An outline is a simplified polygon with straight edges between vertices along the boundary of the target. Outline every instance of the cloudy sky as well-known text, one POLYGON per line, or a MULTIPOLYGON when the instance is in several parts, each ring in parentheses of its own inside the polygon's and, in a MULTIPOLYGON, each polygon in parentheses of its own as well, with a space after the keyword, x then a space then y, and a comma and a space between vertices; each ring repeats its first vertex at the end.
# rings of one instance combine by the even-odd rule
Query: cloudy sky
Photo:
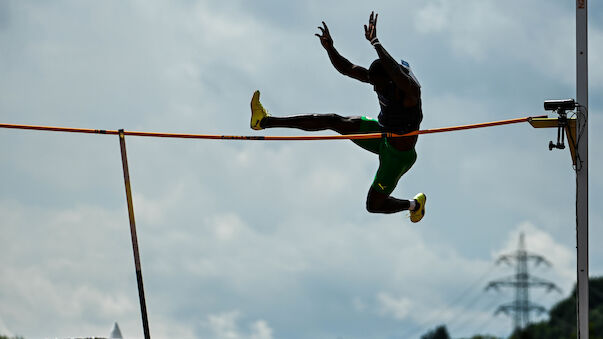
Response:
MULTIPOLYGON (((497 306, 513 300, 513 290, 483 291, 488 282, 513 275, 513 267, 495 264, 496 257, 516 250, 520 232, 525 234, 528 250, 546 257, 554 266, 531 267, 532 274, 557 283, 563 293, 530 290, 532 301, 548 307, 570 294, 575 280, 575 178, 568 150, 548 152, 547 144, 557 136, 554 130, 535 130, 528 123, 420 137, 417 162, 396 188, 395 197, 410 197, 421 191, 428 195, 427 215, 420 224, 411 224, 406 215, 372 215, 364 210, 365 197, 378 163, 376 157, 345 140, 292 142, 173 140, 127 137, 127 144, 151 334, 155 338, 269 339, 414 338, 444 323, 454 338, 479 333, 508 335, 511 318, 493 315, 497 306)), ((249 100, 254 89, 261 89, 264 106, 274 115, 314 112, 377 116, 379 106, 371 87, 336 73, 314 34, 323 19, 328 23, 338 50, 353 62, 367 67, 377 55, 362 34, 371 9, 379 13, 378 37, 392 55, 410 61, 423 86, 424 129, 544 114, 543 100, 575 97, 574 1, 429 0, 425 1, 276 1, 0 1, 0 9, 0 122, 108 129, 247 135, 295 135, 308 133, 279 129, 258 132, 249 130, 249 100)), ((125 338, 143 338, 117 137, 0 129, 0 333, 29 338, 107 336, 116 320, 125 338)), ((603 6, 593 1, 590 10, 590 275, 603 275, 603 211, 602 151, 603 102, 598 94, 603 90, 603 6)))

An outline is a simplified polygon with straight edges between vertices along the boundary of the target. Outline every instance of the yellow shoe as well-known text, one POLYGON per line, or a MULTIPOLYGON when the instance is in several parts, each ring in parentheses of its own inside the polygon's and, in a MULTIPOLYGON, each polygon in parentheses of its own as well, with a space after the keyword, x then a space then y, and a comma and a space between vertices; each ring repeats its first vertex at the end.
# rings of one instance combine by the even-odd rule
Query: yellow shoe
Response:
POLYGON ((260 93, 257 89, 254 93, 250 104, 251 108, 251 116, 250 127, 255 130, 262 130, 261 122, 264 118, 270 116, 267 112, 263 107, 259 100, 260 93))
POLYGON ((415 210, 414 211, 410 211, 410 220, 414 223, 418 222, 422 219, 425 214, 425 211, 426 197, 424 193, 418 193, 414 198, 419 205, 419 207, 415 210))

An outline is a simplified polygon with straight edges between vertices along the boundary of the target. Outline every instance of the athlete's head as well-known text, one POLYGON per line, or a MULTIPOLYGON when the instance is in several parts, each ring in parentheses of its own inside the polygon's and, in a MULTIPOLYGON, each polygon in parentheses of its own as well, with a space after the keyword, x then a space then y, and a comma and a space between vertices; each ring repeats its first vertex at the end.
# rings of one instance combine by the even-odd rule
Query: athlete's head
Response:
POLYGON ((375 90, 380 90, 385 88, 389 86, 392 81, 390 77, 387 73, 385 69, 381 60, 377 59, 373 61, 369 68, 369 79, 370 83, 374 86, 375 90))
MULTIPOLYGON (((379 59, 374 60, 369 68, 369 79, 370 83, 374 86, 375 90, 381 90, 392 84, 392 79, 387 73, 384 66, 382 61, 379 59)), ((408 63, 402 59, 399 65, 401 70, 412 78, 416 85, 420 87, 420 85, 418 81, 412 72, 408 63)))

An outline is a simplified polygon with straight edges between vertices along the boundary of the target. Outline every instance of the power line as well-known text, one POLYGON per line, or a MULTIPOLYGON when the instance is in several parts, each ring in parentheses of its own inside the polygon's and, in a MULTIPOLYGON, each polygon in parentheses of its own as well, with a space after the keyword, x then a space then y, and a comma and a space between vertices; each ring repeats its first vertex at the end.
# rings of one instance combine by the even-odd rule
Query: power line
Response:
MULTIPOLYGON (((492 265, 474 281, 461 291, 459 295, 450 301, 445 308, 439 308, 439 311, 433 314, 429 317, 420 322, 420 324, 413 326, 402 335, 401 338, 409 338, 414 336, 429 329, 427 325, 432 326, 435 321, 442 318, 447 313, 452 310, 460 302, 467 299, 466 298, 471 291, 475 291, 475 287, 482 284, 482 283, 493 271, 497 266, 492 265)), ((479 299, 480 295, 471 299, 462 309, 466 309, 472 306, 479 299)))
MULTIPOLYGON (((483 327, 486 324, 492 321, 495 317, 494 315, 490 313, 490 309, 499 301, 495 299, 494 298, 491 302, 486 305, 486 307, 482 307, 482 310, 486 310, 489 314, 489 317, 486 317, 486 320, 479 325, 479 327, 483 327)), ((461 332, 470 322, 475 321, 475 317, 471 316, 466 316, 464 320, 455 326, 456 327, 458 332, 461 332)), ((452 332, 453 323, 452 321, 450 324, 450 329, 452 332)), ((470 332, 466 331, 466 333, 471 333, 480 334, 472 330, 471 332, 470 332)), ((479 294, 482 295, 484 294, 479 294)))

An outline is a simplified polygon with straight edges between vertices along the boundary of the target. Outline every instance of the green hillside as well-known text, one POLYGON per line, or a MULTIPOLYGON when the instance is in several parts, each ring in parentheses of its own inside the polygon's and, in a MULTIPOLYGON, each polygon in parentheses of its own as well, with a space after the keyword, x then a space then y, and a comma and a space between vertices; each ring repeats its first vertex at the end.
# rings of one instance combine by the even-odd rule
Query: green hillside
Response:
MULTIPOLYGON (((569 297, 556 304, 549 312, 549 320, 532 324, 523 331, 514 334, 510 339, 548 339, 552 338, 561 339, 576 339, 576 321, 577 317, 575 300, 576 290, 575 286, 569 297)), ((590 313, 589 315, 590 339, 603 339, 603 276, 596 278, 591 278, 589 284, 589 305, 590 313)))

